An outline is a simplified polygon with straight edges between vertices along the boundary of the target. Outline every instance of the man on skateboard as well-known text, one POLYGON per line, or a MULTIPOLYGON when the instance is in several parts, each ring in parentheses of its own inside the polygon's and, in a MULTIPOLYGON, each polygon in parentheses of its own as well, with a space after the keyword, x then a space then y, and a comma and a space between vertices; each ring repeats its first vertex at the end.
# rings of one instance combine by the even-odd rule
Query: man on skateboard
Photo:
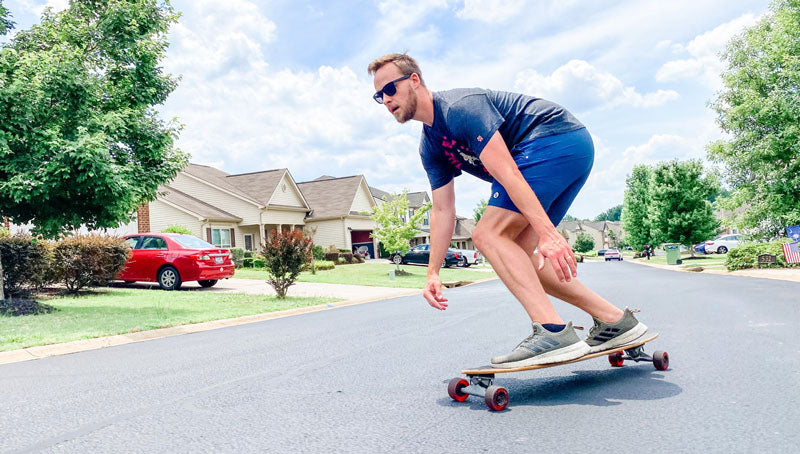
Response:
POLYGON ((593 163, 594 151, 592 140, 585 127, 566 109, 549 101, 520 94, 480 89, 457 89, 435 92, 428 91, 417 62, 406 54, 390 54, 374 60, 367 69, 374 78, 375 100, 386 107, 399 123, 415 120, 424 123, 419 152, 432 189, 431 238, 430 256, 424 297, 431 306, 440 310, 447 309, 447 299, 443 296, 439 269, 451 240, 455 215, 455 199, 453 179, 464 171, 492 183, 492 192, 486 209, 472 234, 475 245, 489 260, 500 278, 522 305, 532 321, 532 332, 509 353, 492 358, 492 366, 506 368, 565 361, 627 343, 643 334, 648 329, 627 309, 622 311, 577 281, 577 264, 570 246, 556 228, 588 177, 593 163), (565 324, 547 298, 548 294, 579 307, 593 317, 594 325, 586 339, 581 341, 570 322, 565 324))

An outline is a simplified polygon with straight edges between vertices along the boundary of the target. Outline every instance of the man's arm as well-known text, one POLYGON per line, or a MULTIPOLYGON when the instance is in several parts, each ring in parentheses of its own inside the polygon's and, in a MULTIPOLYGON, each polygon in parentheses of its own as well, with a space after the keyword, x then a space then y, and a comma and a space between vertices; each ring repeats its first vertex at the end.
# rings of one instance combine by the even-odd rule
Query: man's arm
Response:
POLYGON ((447 309, 447 299, 443 297, 439 275, 439 271, 444 260, 452 237, 455 215, 455 205, 454 182, 452 181, 432 192, 433 200, 430 227, 431 231, 429 260, 426 285, 423 295, 432 307, 442 310, 447 309))
POLYGON ((499 132, 495 132, 480 154, 480 159, 488 171, 506 190, 514 203, 531 225, 540 240, 538 245, 540 261, 537 267, 540 271, 544 266, 544 258, 549 259, 556 273, 561 281, 570 281, 572 277, 577 276, 577 264, 572 251, 565 239, 559 234, 541 205, 534 192, 524 178, 519 170, 499 132))

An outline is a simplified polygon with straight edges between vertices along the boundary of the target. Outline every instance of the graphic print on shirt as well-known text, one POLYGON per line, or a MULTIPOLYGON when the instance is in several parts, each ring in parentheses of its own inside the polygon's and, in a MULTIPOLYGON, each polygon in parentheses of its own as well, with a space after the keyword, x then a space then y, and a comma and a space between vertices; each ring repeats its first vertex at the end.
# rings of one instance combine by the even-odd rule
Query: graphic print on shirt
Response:
POLYGON ((492 176, 479 159, 464 142, 455 139, 451 139, 446 136, 442 136, 441 144, 443 152, 448 162, 457 169, 462 170, 484 180, 489 181, 493 180, 492 176))

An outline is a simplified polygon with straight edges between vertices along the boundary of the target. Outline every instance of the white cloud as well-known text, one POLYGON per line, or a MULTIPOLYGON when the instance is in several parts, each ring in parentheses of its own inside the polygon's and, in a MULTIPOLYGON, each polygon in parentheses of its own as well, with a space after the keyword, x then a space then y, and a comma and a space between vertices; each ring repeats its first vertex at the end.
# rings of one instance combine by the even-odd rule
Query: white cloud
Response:
POLYGON ((711 87, 716 88, 720 86, 721 82, 719 76, 725 66, 718 56, 730 39, 735 35, 742 32, 745 28, 754 25, 760 18, 748 13, 738 18, 718 26, 711 30, 697 36, 685 46, 678 44, 673 45, 673 52, 677 53, 688 52, 691 57, 677 60, 670 61, 661 66, 656 75, 656 80, 660 82, 673 81, 698 77, 711 87))
POLYGON ((501 23, 518 14, 526 4, 526 0, 464 0, 464 7, 455 14, 462 19, 476 20, 488 23, 501 23))
POLYGON ((661 90, 655 92, 642 94, 633 87, 624 85, 622 81, 609 72, 603 71, 583 60, 572 60, 548 75, 543 75, 532 69, 524 70, 516 75, 515 89, 527 94, 549 99, 555 100, 571 109, 582 112, 624 105, 630 105, 636 107, 649 107, 658 106, 679 97, 678 92, 661 90))

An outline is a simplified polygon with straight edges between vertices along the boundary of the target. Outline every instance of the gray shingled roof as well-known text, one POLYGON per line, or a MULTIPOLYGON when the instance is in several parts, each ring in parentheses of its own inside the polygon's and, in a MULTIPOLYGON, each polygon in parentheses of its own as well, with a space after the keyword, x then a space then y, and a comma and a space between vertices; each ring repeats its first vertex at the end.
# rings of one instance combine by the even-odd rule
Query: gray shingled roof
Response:
POLYGON ((340 216, 346 216, 351 215, 350 209, 363 176, 358 175, 354 176, 337 178, 318 179, 311 181, 298 183, 298 186, 305 197, 310 207, 313 211, 309 219, 315 219, 340 216))
POLYGON ((190 163, 183 171, 191 175, 213 184, 221 188, 252 201, 254 203, 260 203, 246 192, 242 190, 226 178, 229 174, 217 169, 207 166, 190 163))
MULTIPOLYGON (((422 207, 426 203, 427 193, 423 191, 416 192, 409 192, 407 195, 407 199, 409 202, 409 208, 414 208, 414 209, 422 207)), ((380 199, 381 201, 385 197, 387 201, 391 201, 393 194, 371 186, 369 188, 374 198, 380 199)))
POLYGON ((230 183, 244 192, 251 198, 257 201, 263 205, 267 205, 268 201, 275 191, 284 174, 287 169, 276 169, 272 170, 227 176, 226 178, 230 183))
POLYGON ((472 238, 471 237, 474 229, 476 225, 474 219, 456 216, 454 228, 454 232, 452 236, 453 240, 459 240, 472 238))
POLYGON ((159 194, 159 199, 180 207, 198 215, 204 219, 224 221, 241 222, 242 219, 182 192, 168 186, 160 186, 158 190, 159 194))

